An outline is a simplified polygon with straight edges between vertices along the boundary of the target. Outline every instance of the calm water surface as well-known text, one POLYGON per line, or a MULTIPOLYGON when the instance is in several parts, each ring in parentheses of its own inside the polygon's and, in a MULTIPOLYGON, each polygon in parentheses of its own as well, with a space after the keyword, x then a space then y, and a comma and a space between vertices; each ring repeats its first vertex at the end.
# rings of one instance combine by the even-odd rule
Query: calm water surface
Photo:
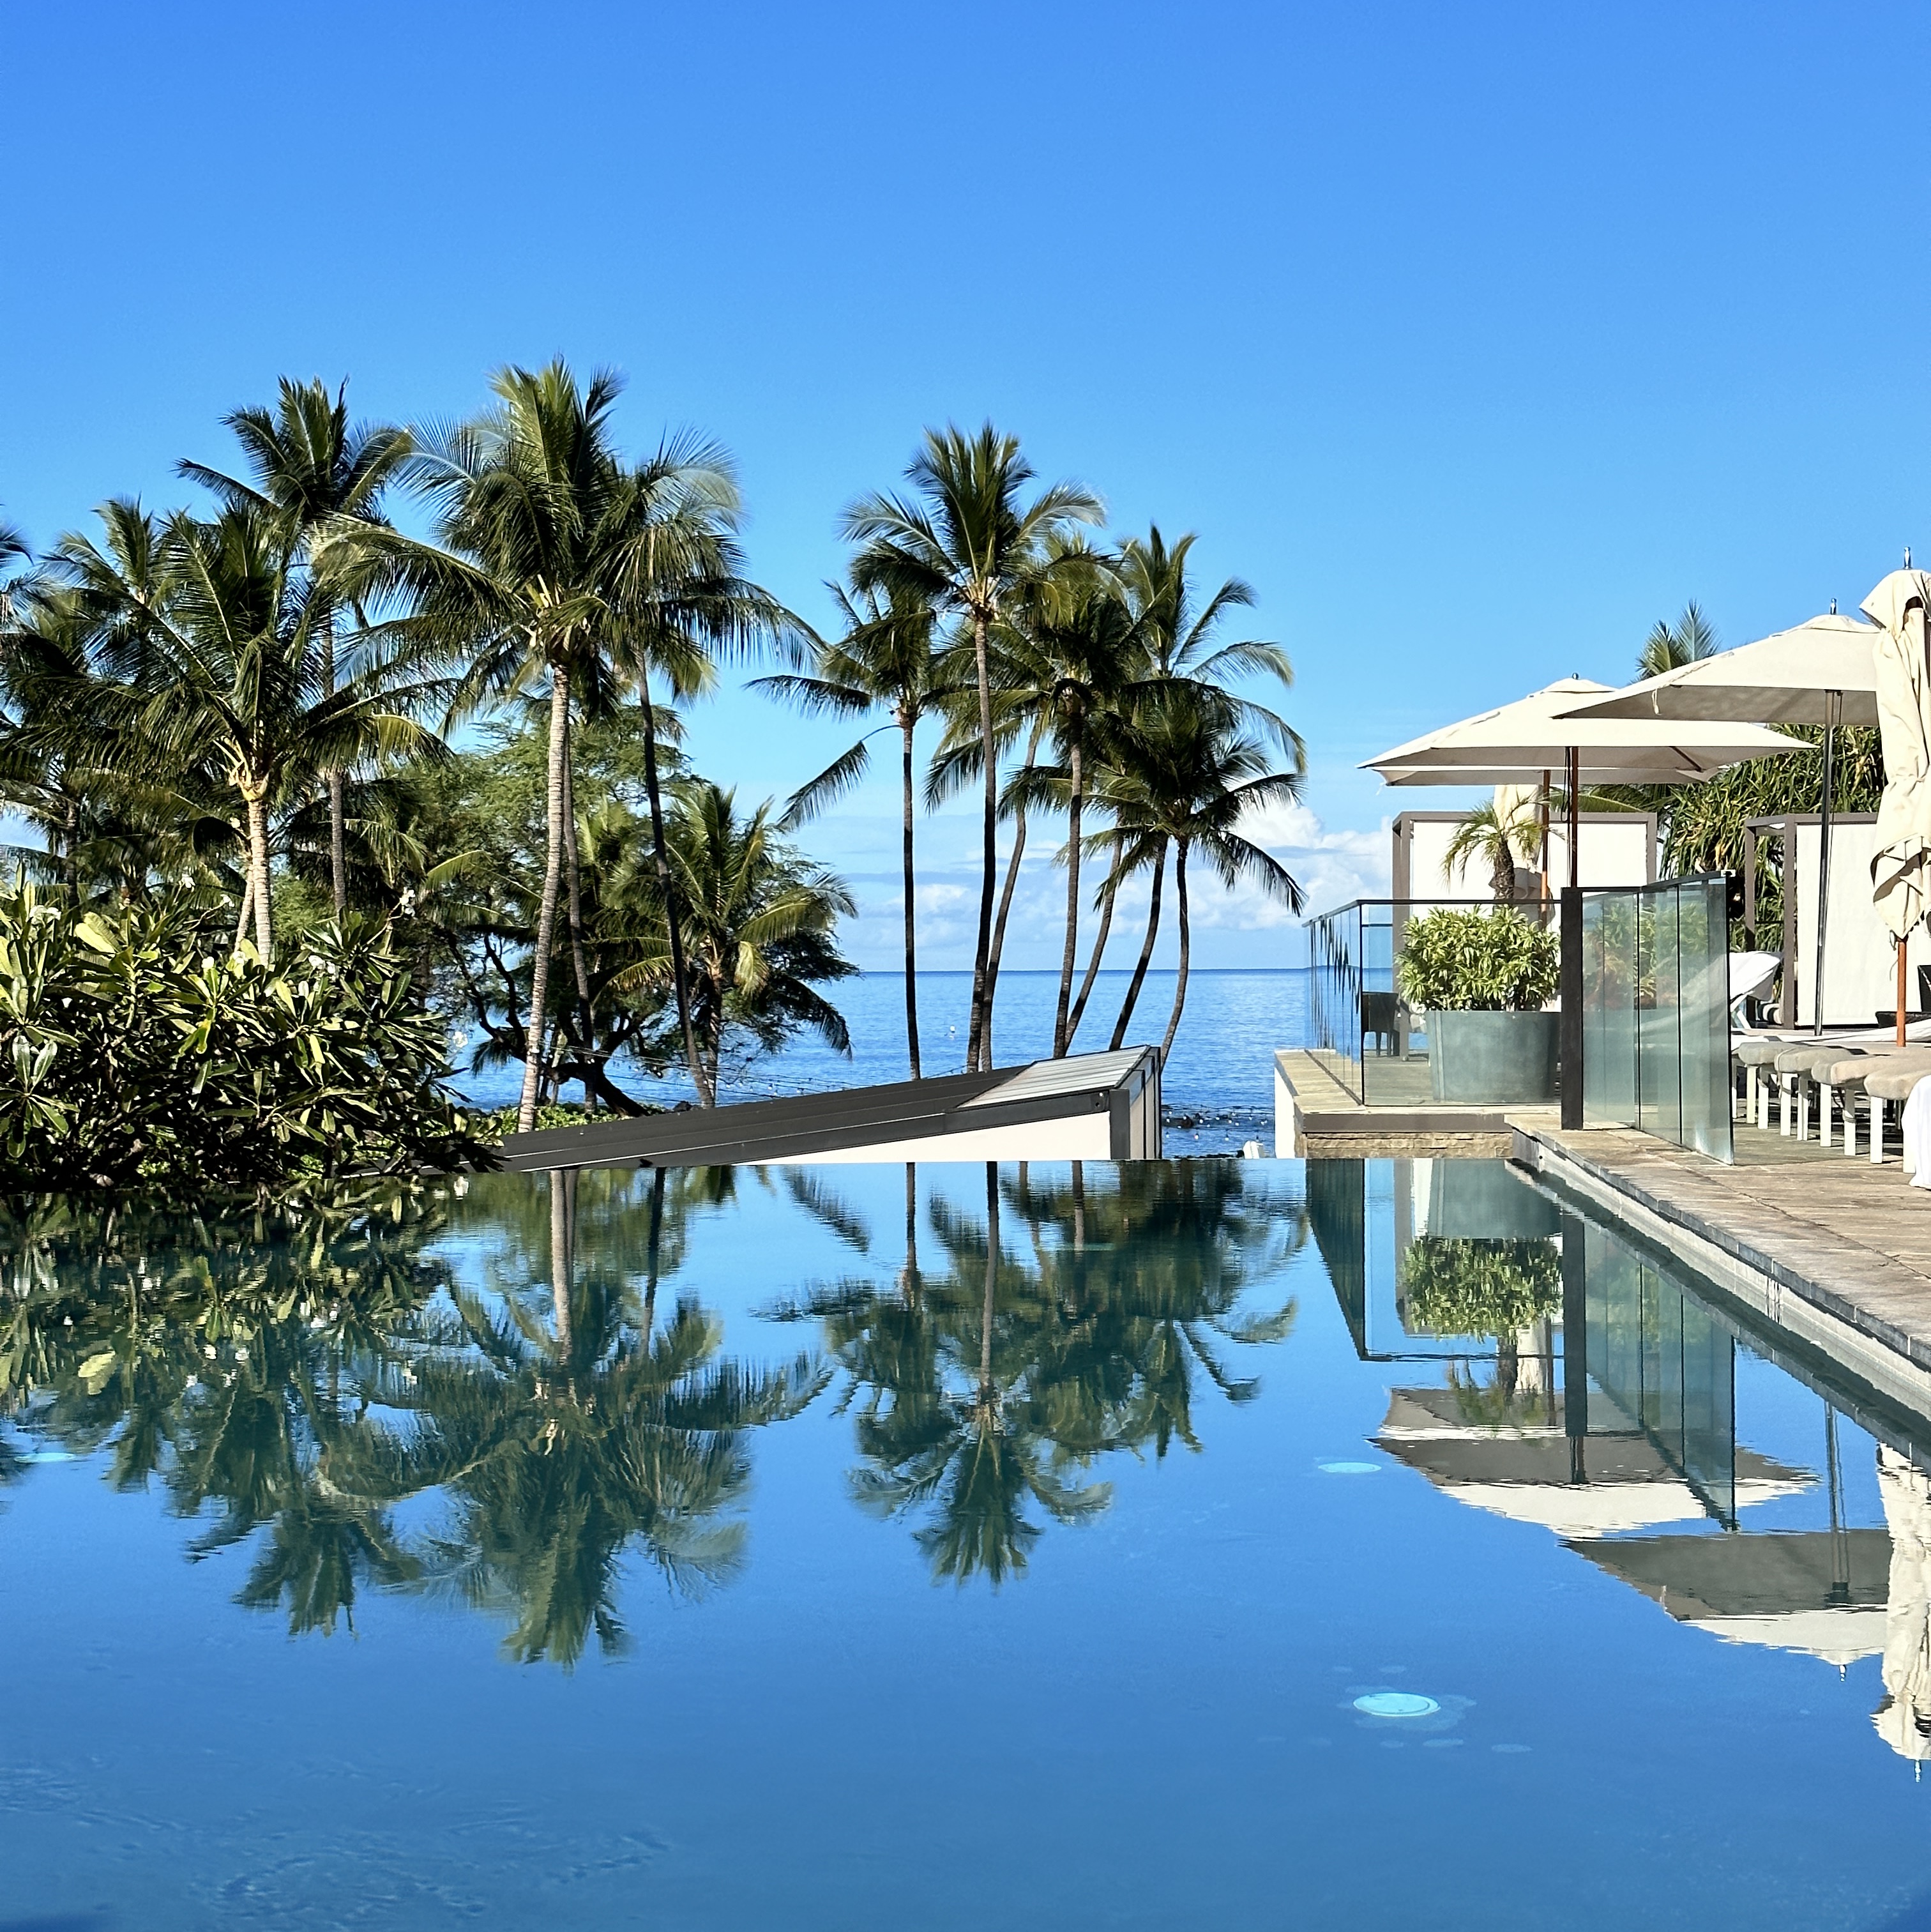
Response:
POLYGON ((1801 1362, 1780 1366, 1737 1312, 1495 1165, 1203 1162, 1123 1168, 921 1167, 866 1168, 489 1178, 416 1211, 259 1240, 253 1229, 53 1222, 10 1229, 0 1310, 0 1927, 739 1927, 1906 1928, 1931 1922, 1927 1430, 1801 1362))
MULTIPOLYGON (((1297 969, 1195 971, 1162 1088, 1170 1156, 1237 1153, 1251 1138, 1271 1149, 1273 1135, 1273 1052, 1306 1043, 1307 971, 1297 969)), ((724 1098, 739 1100, 901 1080, 908 1077, 903 974, 864 974, 830 990, 851 1031, 852 1058, 836 1055, 812 1036, 799 1038, 779 1054, 738 1067, 724 1082, 724 1098)), ((999 978, 994 1046, 999 1064, 1020 1064, 1051 1054, 1057 973, 1004 970, 999 978)), ((970 1022, 970 974, 933 973, 918 975, 922 1066, 927 1074, 961 1071, 970 1022)), ((1075 1045, 1083 1052, 1105 1049, 1132 976, 1123 970, 1101 974, 1075 1045)), ((1134 1043, 1164 1038, 1177 976, 1150 971, 1129 1032, 1134 1043)), ((514 1101, 520 1090, 520 1067, 466 1074, 457 1084, 475 1099, 496 1106, 514 1101)), ((689 1095, 688 1081, 632 1078, 623 1083, 640 1098, 665 1105, 689 1095)))

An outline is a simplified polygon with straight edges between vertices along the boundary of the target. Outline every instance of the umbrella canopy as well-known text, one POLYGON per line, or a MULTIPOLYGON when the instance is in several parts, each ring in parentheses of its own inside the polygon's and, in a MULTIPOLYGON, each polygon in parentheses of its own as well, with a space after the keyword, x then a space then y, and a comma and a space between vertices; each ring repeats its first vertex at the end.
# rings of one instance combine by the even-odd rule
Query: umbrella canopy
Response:
POLYGON ((1591 722, 1624 720, 1874 725, 1879 722, 1873 647, 1881 633, 1876 626, 1831 611, 1787 630, 1636 682, 1597 700, 1578 699, 1573 715, 1591 722))
POLYGON ((1674 721, 1678 728, 1721 720, 1789 724, 1822 724, 1825 728, 1820 812, 1819 907, 1813 1000, 1816 1032, 1824 1028, 1825 909, 1828 902, 1834 733, 1840 724, 1872 726, 1879 723, 1876 646, 1882 634, 1876 626, 1832 610, 1792 628, 1639 682, 1603 700, 1580 705, 1578 722, 1674 721))
POLYGON ((1926 652, 1927 608, 1931 603, 1931 576, 1906 568, 1889 574, 1864 600, 1863 608, 1880 626, 1871 647, 1876 680, 1875 694, 1886 782, 1878 818, 1877 849, 1871 861, 1873 902, 1894 939, 1901 941, 1926 915, 1927 868, 1931 870, 1931 672, 1926 652))
POLYGON ((1789 737, 1749 724, 1721 723, 1690 731, 1649 719, 1580 719, 1568 715, 1593 698, 1613 696, 1613 688, 1591 680, 1567 677, 1515 703, 1486 711, 1395 748, 1364 763, 1393 785, 1534 783, 1545 772, 1563 770, 1575 752, 1581 782, 1595 784, 1666 784, 1700 782, 1744 760, 1787 752, 1795 748, 1789 737))

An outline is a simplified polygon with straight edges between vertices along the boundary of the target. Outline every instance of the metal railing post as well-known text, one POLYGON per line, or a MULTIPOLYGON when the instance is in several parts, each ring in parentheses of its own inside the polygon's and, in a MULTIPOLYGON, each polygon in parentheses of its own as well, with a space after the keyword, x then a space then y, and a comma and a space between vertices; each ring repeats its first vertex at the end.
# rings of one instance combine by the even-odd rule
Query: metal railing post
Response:
POLYGON ((1561 1070, 1561 1126, 1565 1131, 1579 1130, 1583 1126, 1582 892, 1573 884, 1562 891, 1560 918, 1561 970, 1561 1006, 1559 1035, 1561 1070))

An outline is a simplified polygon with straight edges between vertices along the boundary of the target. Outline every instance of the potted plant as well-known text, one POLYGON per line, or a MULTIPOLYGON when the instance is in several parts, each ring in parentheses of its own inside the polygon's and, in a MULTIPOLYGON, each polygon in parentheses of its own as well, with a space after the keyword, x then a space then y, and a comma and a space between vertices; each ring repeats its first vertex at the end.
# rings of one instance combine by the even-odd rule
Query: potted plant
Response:
POLYGON ((1430 1052, 1432 1092, 1436 1101, 1483 1104, 1545 1102, 1555 1097, 1559 1016, 1540 1011, 1560 984, 1559 944, 1556 934, 1511 909, 1465 910, 1443 907, 1409 921, 1404 932, 1397 986, 1410 1009, 1424 1014, 1430 1052))

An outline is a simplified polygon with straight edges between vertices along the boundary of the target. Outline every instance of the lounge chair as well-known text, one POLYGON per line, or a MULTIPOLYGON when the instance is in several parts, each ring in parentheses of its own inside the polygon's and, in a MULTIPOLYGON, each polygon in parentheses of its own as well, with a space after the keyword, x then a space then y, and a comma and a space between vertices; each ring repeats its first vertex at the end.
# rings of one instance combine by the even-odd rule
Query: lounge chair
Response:
POLYGON ((1901 1107, 1919 1080, 1931 1076, 1931 1049, 1908 1048, 1873 1058, 1873 1065, 1864 1074, 1863 1084, 1870 1118, 1870 1159, 1873 1164, 1882 1164, 1883 1110, 1887 1102, 1901 1107))

